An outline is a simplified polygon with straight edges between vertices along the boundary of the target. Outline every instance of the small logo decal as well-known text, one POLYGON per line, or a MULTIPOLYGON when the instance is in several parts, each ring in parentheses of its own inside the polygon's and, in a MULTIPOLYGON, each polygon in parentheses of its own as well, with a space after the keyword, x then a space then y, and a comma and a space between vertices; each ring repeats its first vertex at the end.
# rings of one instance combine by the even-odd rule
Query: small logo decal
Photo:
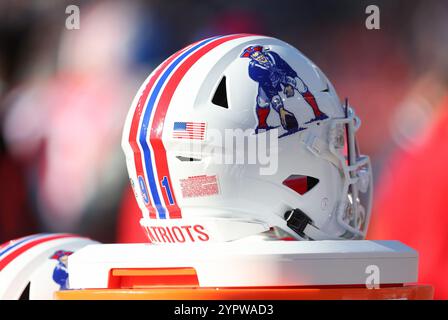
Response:
POLYGON ((64 290, 68 289, 68 280, 69 276, 67 268, 67 264, 68 256, 69 256, 74 253, 72 251, 58 250, 53 254, 50 258, 58 261, 58 263, 54 269, 52 279, 60 286, 60 290, 64 290))

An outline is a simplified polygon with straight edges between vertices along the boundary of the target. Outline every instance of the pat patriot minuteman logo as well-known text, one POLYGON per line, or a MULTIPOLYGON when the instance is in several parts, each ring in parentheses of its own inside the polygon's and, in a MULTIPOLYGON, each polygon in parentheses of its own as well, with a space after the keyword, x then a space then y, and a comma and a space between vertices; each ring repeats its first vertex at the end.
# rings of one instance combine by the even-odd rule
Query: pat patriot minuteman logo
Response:
POLYGON ((275 110, 279 115, 281 126, 290 134, 306 128, 300 127, 294 114, 285 108, 282 98, 279 94, 281 91, 287 99, 295 96, 295 92, 301 95, 311 108, 314 114, 314 118, 305 123, 309 124, 316 121, 328 119, 328 117, 319 107, 315 98, 304 81, 299 76, 295 70, 277 53, 266 48, 260 45, 251 45, 244 49, 240 57, 250 59, 248 70, 249 75, 251 79, 258 83, 258 92, 256 98, 256 115, 258 123, 255 129, 256 134, 262 131, 266 131, 277 127, 275 126, 270 126, 267 121, 271 108, 275 110))

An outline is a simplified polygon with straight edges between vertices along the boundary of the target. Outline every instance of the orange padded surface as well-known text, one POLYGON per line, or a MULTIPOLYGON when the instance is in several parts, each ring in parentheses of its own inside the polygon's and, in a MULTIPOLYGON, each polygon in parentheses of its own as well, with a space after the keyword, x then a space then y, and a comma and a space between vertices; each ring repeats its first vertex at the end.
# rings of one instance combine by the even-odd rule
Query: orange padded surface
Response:
POLYGON ((174 287, 138 289, 98 289, 72 290, 60 291, 55 293, 55 298, 61 300, 113 300, 117 299, 122 300, 331 300, 350 299, 359 300, 394 299, 427 300, 432 299, 433 295, 433 287, 424 285, 411 285, 405 286, 386 287, 377 289, 368 289, 364 287, 330 287, 313 288, 287 287, 233 288, 208 288, 192 287, 194 288, 182 287, 174 288, 174 287))

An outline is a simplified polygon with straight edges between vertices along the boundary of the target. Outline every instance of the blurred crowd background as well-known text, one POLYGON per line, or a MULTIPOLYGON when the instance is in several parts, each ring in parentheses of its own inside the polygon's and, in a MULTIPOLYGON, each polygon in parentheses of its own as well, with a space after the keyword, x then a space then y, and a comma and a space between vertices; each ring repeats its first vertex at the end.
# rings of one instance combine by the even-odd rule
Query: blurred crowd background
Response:
POLYGON ((170 54, 196 40, 218 34, 249 32, 270 35, 286 41, 297 47, 323 70, 335 86, 341 98, 348 97, 364 123, 358 135, 362 152, 371 155, 374 169, 375 195, 370 238, 400 240, 420 251, 420 281, 436 285, 436 297, 448 299, 448 220, 445 202, 448 197, 448 81, 448 2, 443 0, 299 1, 251 1, 229 0, 197 1, 120 1, 0 0, 0 242, 37 232, 74 232, 105 242, 144 240, 143 232, 127 232, 123 222, 132 219, 137 226, 138 215, 128 184, 124 158, 120 146, 120 137, 125 115, 138 88, 149 73, 170 54), (80 30, 67 30, 65 8, 71 4, 80 6, 81 26, 80 30), (380 8, 380 30, 367 30, 365 8, 373 3, 380 8))

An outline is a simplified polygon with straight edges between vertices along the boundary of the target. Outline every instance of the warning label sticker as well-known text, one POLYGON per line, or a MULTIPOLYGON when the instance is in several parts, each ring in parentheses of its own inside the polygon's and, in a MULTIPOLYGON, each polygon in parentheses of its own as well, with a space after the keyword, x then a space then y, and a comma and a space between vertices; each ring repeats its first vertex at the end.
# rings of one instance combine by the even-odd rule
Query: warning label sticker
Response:
POLYGON ((205 175, 201 175, 199 176, 192 176, 185 179, 180 180, 182 195, 184 198, 199 197, 206 196, 215 195, 219 193, 219 189, 217 177, 216 175, 211 176, 205 175))

